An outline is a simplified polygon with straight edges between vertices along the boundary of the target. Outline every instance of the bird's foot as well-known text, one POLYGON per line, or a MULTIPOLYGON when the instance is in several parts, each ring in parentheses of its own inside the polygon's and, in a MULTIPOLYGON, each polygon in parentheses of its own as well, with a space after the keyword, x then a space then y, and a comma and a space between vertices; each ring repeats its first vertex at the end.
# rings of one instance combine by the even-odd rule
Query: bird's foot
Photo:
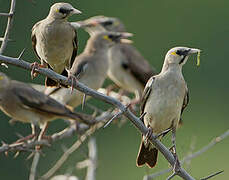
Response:
POLYGON ((114 89, 118 87, 114 84, 109 85, 106 89, 107 90, 106 95, 109 96, 113 89, 114 91, 114 89))
POLYGON ((162 136, 163 137, 172 130, 170 129, 172 128, 169 128, 164 131, 156 135, 156 138, 158 138, 162 136))
POLYGON ((146 138, 147 140, 151 138, 153 134, 153 131, 151 127, 149 127, 147 133, 146 134, 146 138))
POLYGON ((71 94, 72 94, 74 86, 74 82, 75 83, 77 84, 78 80, 76 77, 69 72, 68 73, 68 78, 67 78, 69 82, 70 79, 71 83, 71 94))
POLYGON ((33 79, 38 76, 38 73, 35 71, 38 70, 40 68, 44 68, 45 66, 36 62, 33 63, 29 66, 32 68, 31 73, 31 79, 33 79))
POLYGON ((14 142, 13 144, 16 144, 24 142, 31 140, 33 140, 34 139, 36 135, 35 134, 31 134, 25 137, 23 137, 14 142))
POLYGON ((174 173, 175 172, 179 172, 181 168, 180 162, 178 158, 178 156, 176 152, 176 145, 173 145, 169 150, 171 151, 174 157, 175 161, 173 168, 174 173))

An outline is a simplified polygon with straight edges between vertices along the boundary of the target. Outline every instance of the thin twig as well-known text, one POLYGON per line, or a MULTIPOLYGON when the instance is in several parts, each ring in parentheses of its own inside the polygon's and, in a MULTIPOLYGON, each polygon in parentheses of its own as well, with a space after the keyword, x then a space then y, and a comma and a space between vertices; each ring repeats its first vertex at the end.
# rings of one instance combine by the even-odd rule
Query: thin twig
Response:
MULTIPOLYGON (((186 162, 189 161, 194 158, 202 154, 208 150, 221 141, 229 136, 229 128, 228 130, 224 132, 224 133, 217 137, 213 139, 210 143, 199 150, 183 158, 182 162, 181 160, 181 165, 186 162)), ((172 171, 172 168, 168 168, 152 174, 150 175, 145 175, 143 179, 144 180, 150 180, 162 175, 171 171, 172 171)))
MULTIPOLYGON (((112 105, 124 112, 124 114, 135 126, 141 133, 141 134, 146 135, 148 131, 148 129, 139 118, 134 115, 129 109, 125 110, 126 106, 116 99, 113 98, 105 95, 87 87, 83 84, 79 82, 73 82, 73 86, 78 90, 84 93, 89 96, 91 96, 102 101, 112 105)), ((156 139, 154 135, 152 135, 150 139, 149 137, 149 142, 151 142, 163 155, 171 165, 173 167, 176 161, 172 153, 157 139, 156 139)), ((39 68, 41 69, 36 70, 37 72, 55 80, 63 84, 71 86, 70 85, 72 84, 71 80, 69 80, 65 77, 56 73, 50 69, 43 68, 39 68)), ((30 64, 24 61, 23 60, 19 61, 15 58, 0 55, 0 63, 2 62, 15 65, 16 66, 18 66, 22 68, 31 70, 31 68, 30 64)), ((181 168, 178 174, 178 176, 179 176, 186 180, 194 180, 194 178, 189 174, 182 168, 181 168)))
POLYGON ((222 173, 223 172, 224 172, 222 169, 221 171, 214 173, 204 178, 200 179, 201 180, 206 180, 211 178, 222 173))
POLYGON ((13 15, 12 14, 6 13, 0 13, 0 16, 5 16, 9 17, 13 15))
POLYGON ((6 47, 9 40, 9 35, 11 28, 12 30, 13 22, 13 17, 15 16, 13 16, 15 12, 16 2, 16 0, 11 0, 11 4, 10 11, 8 14, 8 19, 7 26, 5 31, 4 38, 2 42, 0 50, 0 54, 4 54, 3 53, 6 47))

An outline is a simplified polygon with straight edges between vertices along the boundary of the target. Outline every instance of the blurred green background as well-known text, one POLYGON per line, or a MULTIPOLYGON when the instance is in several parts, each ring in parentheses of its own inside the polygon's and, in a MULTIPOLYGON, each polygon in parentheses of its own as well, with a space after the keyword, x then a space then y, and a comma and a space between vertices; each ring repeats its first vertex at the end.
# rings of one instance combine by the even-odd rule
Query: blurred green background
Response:
MULTIPOLYGON (((188 46, 202 49, 201 60, 201 67, 196 67, 196 57, 191 57, 183 70, 190 92, 190 103, 183 117, 184 125, 179 130, 177 136, 178 149, 180 158, 185 156, 190 150, 190 144, 194 142, 195 151, 212 141, 211 139, 221 134, 229 128, 228 112, 229 108, 229 86, 228 75, 229 60, 228 56, 229 28, 229 0, 207 1, 191 0, 162 0, 158 1, 120 0, 113 1, 109 0, 99 0, 95 1, 83 0, 74 1, 65 0, 83 12, 82 15, 71 17, 71 21, 82 20, 91 16, 98 15, 114 16, 120 18, 126 26, 128 31, 136 34, 133 38, 135 45, 157 70, 160 71, 164 58, 165 53, 174 46, 188 46)), ((136 168, 135 161, 140 141, 140 134, 128 120, 125 125, 120 128, 114 124, 105 129, 101 129, 96 133, 99 157, 97 175, 97 179, 102 180, 132 179, 136 180, 142 179, 143 175, 153 173, 169 166, 160 153, 157 166, 153 169, 144 168, 136 168)), ((16 13, 12 32, 9 37, 15 41, 9 43, 4 54, 13 57, 18 56, 23 48, 27 48, 23 59, 32 62, 37 60, 31 48, 30 34, 32 26, 38 21, 46 17, 52 4, 61 1, 34 0, 35 4, 28 0, 18 0, 16 6, 16 13)), ((219 170, 224 170, 224 173, 214 178, 216 180, 224 180, 229 179, 229 139, 227 139, 193 160, 187 170, 196 178, 199 179, 219 170)), ((12 179, 23 180, 28 179, 31 160, 25 160, 29 153, 23 153, 14 160, 12 152, 6 157, 0 153, 0 179, 14 180, 12 179)), ((30 125, 17 123, 12 127, 8 122, 9 118, 0 112, 0 140, 9 143, 17 139, 16 132, 26 135, 30 133, 30 125)), ((63 152, 61 144, 67 147, 73 143, 76 137, 71 139, 65 139, 59 143, 55 143, 52 147, 44 149, 45 154, 41 159, 38 170, 38 175, 43 175, 63 152)), ((83 160, 87 154, 87 146, 85 145, 76 151, 57 174, 71 173, 83 178, 84 171, 75 169, 76 162, 83 160)), ((27 82, 32 82, 29 71, 10 66, 7 71, 3 66, 0 70, 6 72, 11 78, 27 82)), ((50 124, 49 133, 62 129, 65 124, 61 121, 56 121, 50 124)), ((80 52, 83 49, 88 35, 81 29, 79 35, 80 52)), ((0 0, 0 12, 8 12, 10 5, 10 0, 0 0)), ((0 17, 0 36, 3 36, 7 21, 7 17, 0 17)), ((170 146, 170 135, 162 140, 166 145, 170 146)), ((43 83, 43 77, 36 78, 33 82, 43 83)), ((169 176, 167 174, 156 178, 162 180, 169 176)), ((94 105, 101 102, 93 100, 94 105)))

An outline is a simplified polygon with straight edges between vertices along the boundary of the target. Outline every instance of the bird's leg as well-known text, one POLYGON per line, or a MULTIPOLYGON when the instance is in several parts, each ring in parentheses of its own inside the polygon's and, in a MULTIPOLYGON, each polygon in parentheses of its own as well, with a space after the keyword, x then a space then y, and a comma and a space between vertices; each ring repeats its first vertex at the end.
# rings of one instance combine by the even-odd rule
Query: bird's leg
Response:
MULTIPOLYGON (((42 128, 38 136, 38 141, 42 140, 43 139, 48 139, 49 141, 49 137, 44 135, 46 134, 45 133, 48 127, 48 122, 45 122, 42 126, 42 128)), ((36 150, 40 150, 41 148, 40 144, 39 146, 36 146, 36 150)))
POLYGON ((47 66, 38 63, 36 62, 33 63, 29 66, 32 68, 31 73, 31 79, 35 79, 33 78, 37 77, 38 73, 35 71, 40 68, 44 68, 47 66))
POLYGON ((109 85, 106 89, 107 89, 107 91, 106 95, 109 96, 111 91, 116 88, 120 88, 115 84, 113 84, 109 85))
POLYGON ((181 167, 180 164, 176 150, 176 128, 174 125, 172 128, 172 144, 173 144, 171 148, 169 149, 171 150, 173 154, 175 159, 175 163, 173 168, 174 172, 178 172, 179 171, 181 167))
POLYGON ((68 73, 68 79, 67 77, 68 81, 71 80, 71 93, 72 95, 74 85, 74 81, 76 84, 78 81, 78 79, 69 71, 71 70, 66 69, 66 70, 68 73))
POLYGON ((39 127, 37 130, 37 126, 36 126, 33 124, 31 124, 32 132, 33 133, 25 137, 23 137, 19 139, 15 142, 14 143, 14 144, 28 141, 29 140, 33 140, 34 137, 36 140, 37 135, 38 137, 39 131, 39 127))

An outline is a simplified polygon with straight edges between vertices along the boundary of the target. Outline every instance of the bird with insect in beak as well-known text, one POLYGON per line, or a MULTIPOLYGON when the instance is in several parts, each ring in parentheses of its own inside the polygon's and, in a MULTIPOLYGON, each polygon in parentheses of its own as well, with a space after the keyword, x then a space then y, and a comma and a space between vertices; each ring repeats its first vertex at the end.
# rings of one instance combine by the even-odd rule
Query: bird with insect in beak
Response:
MULTIPOLYGON (((47 67, 62 75, 70 77, 68 73, 70 69, 77 54, 78 45, 77 34, 76 30, 71 25, 67 20, 71 15, 76 14, 80 14, 81 12, 73 7, 68 3, 56 3, 51 6, 48 16, 44 19, 38 22, 33 26, 32 31, 31 40, 32 38, 32 45, 35 53, 41 62, 41 66, 36 62, 31 65, 32 67, 31 75, 32 77, 36 76, 35 70, 40 67, 47 67)), ((45 86, 59 86, 58 82, 46 77, 45 82, 45 86)))
MULTIPOLYGON (((135 94, 135 99, 130 104, 135 104, 140 102, 140 99, 143 92, 145 86, 150 77, 156 74, 156 70, 152 67, 151 67, 149 63, 141 54, 132 44, 128 44, 117 43, 113 47, 109 49, 109 68, 107 73, 109 78, 118 86, 124 90, 135 94)), ((99 16, 95 16, 83 21, 78 21, 77 23, 82 25, 90 23, 92 26, 85 26, 85 30, 91 34, 104 31, 125 32, 126 30, 124 25, 118 18, 112 17, 99 16)))
MULTIPOLYGON (((109 49, 117 43, 131 43, 132 41, 128 39, 133 34, 125 32, 101 32, 95 34, 90 37, 83 52, 76 57, 71 69, 70 68, 70 73, 75 76, 76 80, 91 88, 96 90, 102 87, 103 83, 107 76, 107 71, 109 66, 108 59, 108 53, 109 49)), ((62 103, 74 108, 81 104, 85 99, 85 97, 83 93, 74 89, 71 94, 72 88, 64 88, 58 87, 60 88, 47 88, 45 91, 46 94, 48 94, 53 98, 62 103)))
MULTIPOLYGON (((93 124, 92 119, 85 119, 84 115, 79 113, 73 112, 68 108, 62 104, 58 102, 52 98, 36 90, 27 84, 18 81, 12 80, 4 74, 5 73, 0 72, 0 110, 1 110, 15 121, 19 121, 25 123, 31 123, 33 132, 32 131, 32 136, 27 136, 31 138, 35 136, 40 140, 43 136, 47 127, 47 123, 56 119, 61 118, 76 120, 76 122, 82 122, 88 124, 93 124), (41 133, 39 128, 39 127, 41 128, 41 133)), ((26 138, 22 140, 27 140, 26 138)))
POLYGON ((185 107, 187 106, 189 98, 188 97, 188 89, 186 83, 182 74, 182 68, 188 59, 190 55, 201 52, 199 51, 201 50, 192 48, 184 47, 175 47, 168 51, 165 57, 164 63, 161 72, 157 75, 151 77, 147 83, 144 90, 141 102, 141 107, 140 107, 142 118, 143 123, 144 121, 145 126, 149 128, 147 135, 142 137, 142 140, 137 158, 137 166, 141 166, 145 164, 152 168, 156 165, 157 160, 158 150, 147 140, 153 133, 160 139, 167 133, 172 129, 172 143, 173 145, 171 149, 174 155, 176 162, 174 168, 179 168, 180 164, 176 152, 176 130, 178 126, 181 115, 185 107))

